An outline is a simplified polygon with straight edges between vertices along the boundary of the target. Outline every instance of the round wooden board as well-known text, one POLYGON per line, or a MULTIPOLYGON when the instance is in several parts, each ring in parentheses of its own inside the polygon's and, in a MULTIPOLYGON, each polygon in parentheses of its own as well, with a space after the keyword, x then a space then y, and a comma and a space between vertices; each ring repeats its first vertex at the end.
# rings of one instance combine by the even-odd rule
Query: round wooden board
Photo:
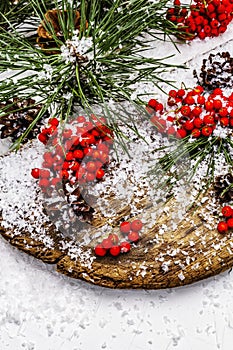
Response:
MULTIPOLYGON (((172 199, 169 204, 169 211, 163 213, 152 228, 143 230, 139 244, 127 254, 122 254, 116 258, 108 256, 96 259, 90 247, 81 247, 82 253, 82 259, 73 259, 62 247, 65 239, 55 231, 51 225, 46 232, 54 243, 54 249, 47 248, 42 241, 33 239, 28 233, 15 236, 12 231, 8 231, 0 227, 0 233, 9 243, 23 251, 47 263, 56 265, 57 271, 73 278, 80 279, 102 286, 112 288, 132 288, 157 289, 181 286, 195 282, 220 273, 233 265, 233 248, 232 234, 221 235, 215 230, 208 229, 204 224, 201 213, 208 202, 193 212, 188 212, 175 231, 167 231, 159 234, 159 228, 167 223, 176 209, 176 204, 172 199)), ((128 209, 127 207, 119 212, 118 222, 124 216, 128 209)), ((146 208, 149 218, 155 207, 146 208)), ((103 226, 104 222, 95 222, 95 226, 103 226)))

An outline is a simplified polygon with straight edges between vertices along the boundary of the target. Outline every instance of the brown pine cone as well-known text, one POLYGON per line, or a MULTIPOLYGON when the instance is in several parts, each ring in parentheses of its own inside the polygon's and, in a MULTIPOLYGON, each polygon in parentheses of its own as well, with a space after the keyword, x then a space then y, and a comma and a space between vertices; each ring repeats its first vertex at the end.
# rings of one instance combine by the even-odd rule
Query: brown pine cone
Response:
POLYGON ((230 56, 229 52, 221 52, 223 53, 210 54, 208 58, 203 60, 203 64, 199 73, 195 69, 193 72, 194 77, 197 79, 198 84, 202 86, 207 90, 211 91, 217 88, 224 88, 233 86, 233 57, 230 56))
POLYGON ((220 202, 225 202, 227 203, 233 200, 233 174, 229 173, 228 174, 216 177, 214 185, 214 190, 215 188, 216 195, 220 202))
MULTIPOLYGON (((18 98, 14 98, 13 101, 9 100, 5 103, 0 103, 0 110, 2 110, 2 113, 8 113, 0 118, 0 126, 3 125, 0 129, 0 138, 10 137, 14 143, 27 129, 33 121, 36 118, 42 107, 41 105, 34 106, 35 102, 33 99, 19 100, 18 98), (7 108, 5 107, 10 106, 7 108)), ((25 143, 27 140, 35 138, 39 132, 43 121, 39 120, 34 128, 30 132, 24 140, 25 143)), ((47 113, 44 117, 48 117, 47 113)))
MULTIPOLYGON (((47 54, 54 54, 58 53, 58 50, 50 50, 53 49, 57 49, 59 48, 52 35, 51 34, 51 29, 48 33, 46 26, 48 27, 52 26, 52 27, 57 38, 63 42, 65 41, 63 32, 61 26, 59 22, 59 17, 58 10, 48 10, 45 15, 45 19, 39 26, 37 32, 38 36, 37 38, 37 42, 42 49, 44 49, 47 54)), ((74 29, 80 29, 80 24, 81 20, 79 11, 75 11, 74 24, 74 29)), ((63 18, 64 15, 64 19, 66 23, 67 20, 67 11, 62 12, 61 10, 59 15, 63 18)), ((86 21, 86 27, 88 26, 86 21)))

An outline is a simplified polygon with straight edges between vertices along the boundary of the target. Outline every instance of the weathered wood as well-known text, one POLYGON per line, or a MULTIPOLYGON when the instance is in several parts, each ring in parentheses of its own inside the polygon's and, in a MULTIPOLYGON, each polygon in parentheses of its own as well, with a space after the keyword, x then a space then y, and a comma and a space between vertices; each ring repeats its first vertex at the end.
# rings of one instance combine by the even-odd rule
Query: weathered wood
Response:
MULTIPOLYGON (((62 248, 62 236, 58 237, 56 232, 49 227, 48 234, 54 241, 54 249, 49 249, 39 240, 32 239, 29 234, 15 236, 1 228, 0 234, 14 246, 27 253, 47 263, 56 264, 58 272, 74 278, 81 279, 102 286, 112 288, 133 288, 156 289, 180 286, 192 283, 217 274, 233 266, 233 253, 230 247, 233 247, 232 234, 221 235, 215 230, 210 230, 205 226, 200 214, 203 207, 193 212, 188 212, 175 231, 168 230, 162 234, 158 234, 160 227, 170 221, 171 213, 176 211, 176 202, 171 200, 169 206, 169 214, 163 213, 152 228, 148 228, 146 224, 139 243, 128 253, 115 258, 108 256, 97 258, 91 263, 82 259, 73 260, 62 248)), ((143 205, 148 215, 148 222, 154 209, 144 200, 143 205)), ((93 231, 104 224, 105 220, 101 221, 98 217, 94 222, 93 231)), ((128 207, 119 210, 118 220, 123 218, 128 207)), ((91 247, 81 247, 84 254, 91 247)))

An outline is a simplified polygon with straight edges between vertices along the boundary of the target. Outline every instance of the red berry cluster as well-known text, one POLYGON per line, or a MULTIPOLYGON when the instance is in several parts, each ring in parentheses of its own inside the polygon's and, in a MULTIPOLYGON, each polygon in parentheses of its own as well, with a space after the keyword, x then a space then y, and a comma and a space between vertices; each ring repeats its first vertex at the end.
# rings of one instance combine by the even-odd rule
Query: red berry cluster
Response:
POLYGON ((179 38, 192 40, 193 38, 198 37, 203 40, 207 37, 215 37, 222 33, 226 31, 228 25, 231 21, 233 17, 233 0, 195 0, 193 5, 192 3, 189 8, 182 7, 180 1, 181 0, 174 0, 174 7, 167 10, 167 19, 176 24, 178 27, 180 33, 178 36, 179 38))
POLYGON ((222 213, 226 221, 220 221, 217 226, 217 229, 219 233, 228 233, 226 232, 230 229, 233 229, 233 208, 230 206, 224 206, 222 209, 222 213))
POLYGON ((63 129, 59 136, 58 127, 59 121, 55 118, 49 120, 49 127, 43 129, 37 138, 42 142, 47 143, 50 137, 51 150, 45 152, 43 156, 44 161, 42 164, 43 169, 34 168, 31 173, 34 178, 39 179, 39 186, 46 192, 50 186, 56 186, 61 180, 66 181, 73 185, 78 181, 79 184, 89 183, 103 178, 105 174, 104 170, 109 162, 109 153, 112 145, 113 139, 112 131, 105 125, 106 121, 104 118, 98 118, 92 115, 92 120, 88 121, 84 116, 79 116, 70 124, 69 128, 63 129))
POLYGON ((141 221, 142 220, 137 219, 131 222, 131 223, 127 221, 122 222, 120 225, 120 231, 124 238, 127 236, 127 240, 123 241, 119 244, 119 238, 117 234, 110 234, 107 238, 103 239, 101 243, 96 246, 94 250, 96 255, 96 256, 100 256, 102 257, 106 255, 108 251, 109 252, 111 256, 117 256, 121 253, 127 253, 129 252, 131 248, 131 244, 129 243, 136 243, 138 242, 140 237, 138 232, 142 229, 143 225, 141 221))
POLYGON ((183 89, 175 90, 171 90, 170 89, 166 108, 156 100, 152 99, 148 102, 147 109, 151 116, 150 121, 156 126, 158 131, 169 136, 173 135, 178 138, 183 138, 190 135, 194 138, 207 137, 212 134, 217 125, 233 128, 233 92, 229 97, 224 96, 221 89, 217 88, 210 94, 208 96, 204 94, 202 86, 198 86, 188 92, 183 89))

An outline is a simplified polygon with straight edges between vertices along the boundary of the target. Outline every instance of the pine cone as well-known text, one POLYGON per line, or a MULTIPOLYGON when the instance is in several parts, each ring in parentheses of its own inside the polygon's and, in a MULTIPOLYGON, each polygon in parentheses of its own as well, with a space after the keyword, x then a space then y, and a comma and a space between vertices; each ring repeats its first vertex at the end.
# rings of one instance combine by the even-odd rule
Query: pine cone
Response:
MULTIPOLYGON (((80 221, 90 222, 92 220, 93 216, 94 209, 85 201, 80 191, 79 187, 75 188, 73 192, 71 192, 71 193, 66 190, 66 186, 64 185, 63 189, 65 194, 67 198, 67 201, 71 206, 74 212, 77 216, 80 221)), ((88 202, 90 203, 89 199, 91 198, 88 198, 88 202)), ((85 196, 86 198, 86 193, 85 196)))
POLYGON ((233 200, 233 174, 229 173, 228 174, 216 177, 215 184, 214 182, 214 187, 216 194, 216 195, 220 202, 229 202, 233 200))
POLYGON ((203 64, 201 68, 201 72, 198 74, 196 70, 193 71, 193 74, 199 84, 205 88, 205 89, 210 91, 216 88, 224 88, 233 86, 233 59, 228 52, 224 52, 215 54, 210 54, 208 58, 203 60, 203 64))
MULTIPOLYGON (((26 130, 37 116, 43 106, 39 105, 33 106, 35 102, 33 99, 19 100, 18 98, 14 98, 13 101, 8 100, 6 103, 0 103, 0 110, 3 109, 2 112, 7 114, 0 118, 0 125, 4 125, 0 129, 0 138, 11 137, 13 142, 17 140, 26 130), (9 106, 9 108, 5 107, 9 106)), ((34 128, 30 132, 24 140, 25 143, 28 140, 36 137, 40 130, 42 123, 41 119, 34 128)))
MULTIPOLYGON (((42 49, 46 50, 47 55, 48 54, 55 54, 59 52, 56 50, 49 50, 51 49, 59 48, 57 44, 54 40, 52 35, 47 31, 46 26, 47 25, 52 26, 54 30, 54 32, 58 39, 62 41, 63 42, 65 41, 63 32, 59 22, 58 11, 59 10, 48 10, 45 15, 45 19, 39 26, 37 32, 38 36, 37 38, 37 42, 42 49)), ((79 11, 75 11, 74 24, 74 29, 80 29, 80 22, 81 20, 79 11)), ((61 10, 60 12, 60 17, 64 16, 65 22, 67 21, 67 11, 62 12, 61 10)), ((87 27, 87 22, 86 25, 87 27)))

